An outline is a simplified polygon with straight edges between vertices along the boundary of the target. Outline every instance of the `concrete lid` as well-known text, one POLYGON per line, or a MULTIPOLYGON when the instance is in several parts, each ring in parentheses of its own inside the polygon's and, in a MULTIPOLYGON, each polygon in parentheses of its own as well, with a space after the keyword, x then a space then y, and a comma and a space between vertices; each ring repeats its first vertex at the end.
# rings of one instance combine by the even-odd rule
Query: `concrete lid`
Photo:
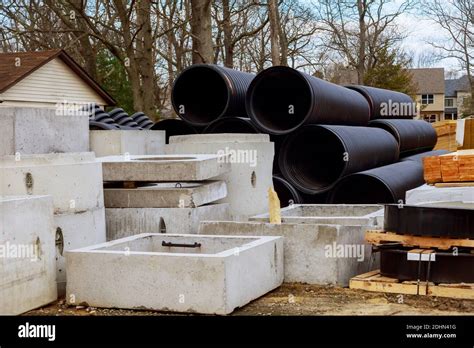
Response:
POLYGON ((89 162, 95 162, 95 156, 94 152, 78 152, 76 153, 60 153, 38 154, 29 154, 9 155, 0 157, 0 168, 5 167, 22 167, 36 165, 65 165, 89 162))

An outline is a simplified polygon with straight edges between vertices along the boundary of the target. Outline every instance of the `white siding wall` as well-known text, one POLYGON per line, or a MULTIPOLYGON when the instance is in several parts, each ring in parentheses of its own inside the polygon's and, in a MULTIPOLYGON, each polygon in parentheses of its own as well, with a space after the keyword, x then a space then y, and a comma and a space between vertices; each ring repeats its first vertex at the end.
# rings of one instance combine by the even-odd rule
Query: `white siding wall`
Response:
POLYGON ((56 103, 66 101, 69 103, 81 103, 94 102, 102 106, 106 104, 102 97, 98 94, 59 58, 55 58, 13 86, 2 94, 0 94, 0 98, 3 102, 0 106, 23 106, 46 107, 54 107, 56 103))

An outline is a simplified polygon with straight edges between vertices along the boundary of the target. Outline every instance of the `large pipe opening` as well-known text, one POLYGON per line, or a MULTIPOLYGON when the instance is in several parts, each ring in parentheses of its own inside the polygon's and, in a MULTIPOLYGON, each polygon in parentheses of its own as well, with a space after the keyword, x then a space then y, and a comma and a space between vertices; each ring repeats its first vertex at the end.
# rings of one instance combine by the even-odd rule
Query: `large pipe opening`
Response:
POLYGON ((336 204, 371 204, 396 203, 392 193, 388 187, 383 182, 377 178, 369 175, 359 174, 353 174, 343 179, 335 186, 330 195, 329 199, 329 203, 336 204))
POLYGON ((222 75, 217 70, 207 66, 197 65, 187 69, 177 78, 174 84, 172 94, 172 103, 176 113, 183 119, 192 124, 201 126, 206 125, 219 118, 225 113, 229 103, 230 94, 227 83, 222 75))
POLYGON ((345 161, 345 148, 342 142, 336 134, 326 128, 320 127, 312 127, 299 131, 297 135, 288 137, 282 146, 279 162, 280 169, 287 179, 301 191, 311 194, 324 192, 330 189, 333 185, 343 174, 347 161, 345 161))
POLYGON ((261 128, 270 133, 275 134, 283 134, 291 131, 303 124, 309 113, 312 105, 312 94, 310 85, 302 75, 293 69, 285 67, 274 67, 266 70, 258 75, 251 84, 247 97, 247 102, 248 112, 252 115, 253 119, 261 128))
POLYGON ((273 178, 273 185, 274 189, 277 193, 280 201, 280 207, 285 207, 291 204, 300 204, 304 202, 297 190, 286 180, 280 176, 274 175, 273 178))

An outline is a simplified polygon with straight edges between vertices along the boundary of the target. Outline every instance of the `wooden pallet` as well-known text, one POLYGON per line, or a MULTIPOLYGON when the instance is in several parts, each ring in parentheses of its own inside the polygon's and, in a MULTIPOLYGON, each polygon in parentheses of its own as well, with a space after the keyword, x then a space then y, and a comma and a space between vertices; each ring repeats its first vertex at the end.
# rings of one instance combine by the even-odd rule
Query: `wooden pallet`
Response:
POLYGON ((461 247, 474 248, 474 240, 470 239, 438 237, 415 236, 398 234, 391 232, 384 232, 377 230, 368 230, 365 234, 365 240, 371 244, 378 245, 391 242, 399 243, 405 246, 409 247, 432 248, 436 248, 442 250, 448 250, 454 247, 461 247))
POLYGON ((427 183, 432 184, 443 182, 470 182, 474 181, 474 150, 459 150, 457 152, 439 156, 431 156, 423 158, 424 178, 427 183))
POLYGON ((463 283, 457 284, 436 284, 429 282, 406 281, 400 282, 398 279, 380 276, 380 270, 376 270, 353 277, 350 281, 349 286, 352 289, 357 289, 374 292, 376 292, 429 296, 434 296, 474 300, 474 284, 463 283))

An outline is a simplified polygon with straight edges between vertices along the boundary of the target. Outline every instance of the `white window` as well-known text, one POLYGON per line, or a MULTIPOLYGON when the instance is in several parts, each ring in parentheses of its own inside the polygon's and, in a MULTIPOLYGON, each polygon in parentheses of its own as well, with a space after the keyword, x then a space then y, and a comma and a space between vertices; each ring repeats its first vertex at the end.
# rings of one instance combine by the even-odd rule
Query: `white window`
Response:
POLYGON ((445 107, 453 107, 454 105, 454 99, 452 98, 445 98, 445 107))
POLYGON ((437 116, 434 114, 430 115, 424 115, 424 120, 430 123, 433 123, 437 121, 437 116))
POLYGON ((421 101, 421 102, 423 105, 432 104, 434 103, 434 95, 432 94, 422 94, 421 101))

